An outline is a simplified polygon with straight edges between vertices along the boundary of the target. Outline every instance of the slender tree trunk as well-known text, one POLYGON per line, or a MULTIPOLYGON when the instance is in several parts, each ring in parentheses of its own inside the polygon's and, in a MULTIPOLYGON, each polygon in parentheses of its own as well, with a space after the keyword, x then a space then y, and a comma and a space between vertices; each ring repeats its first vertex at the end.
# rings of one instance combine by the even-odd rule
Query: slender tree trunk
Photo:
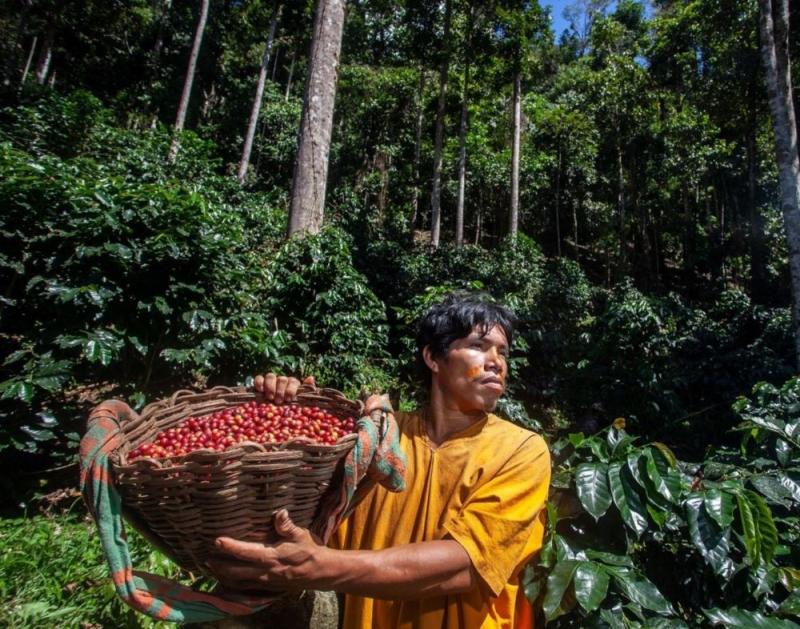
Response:
POLYGON ((291 60, 287 82, 286 87, 284 98, 284 102, 288 102, 291 90, 294 70, 295 66, 296 58, 296 52, 294 52, 291 60))
POLYGON ((562 164, 562 160, 561 141, 559 136, 557 151, 556 193, 555 204, 555 216, 556 242, 557 258, 562 256, 561 248, 560 212, 560 197, 561 193, 560 184, 562 164))
POLYGON ((22 87, 26 81, 29 73, 38 39, 38 37, 34 36, 31 43, 25 66, 24 67, 20 82, 20 87, 22 87))
POLYGON ((800 159, 798 155, 798 137, 793 99, 789 47, 789 0, 759 0, 762 55, 766 73, 766 80, 775 133, 776 160, 779 172, 781 206, 788 243, 793 302, 792 313, 796 358, 800 370, 800 159))
POLYGON ((188 66, 174 128, 174 133, 168 156, 168 161, 173 164, 177 156, 179 145, 179 135, 184 127, 189 101, 195 74, 198 57, 207 19, 209 6, 209 0, 201 0, 201 10, 195 32, 192 49, 190 55, 188 66))
POLYGON ((420 65, 419 74, 419 83, 416 98, 416 116, 415 139, 413 170, 413 184, 411 204, 412 211, 410 223, 410 227, 413 231, 416 225, 418 216, 420 189, 420 169, 421 149, 424 109, 423 102, 423 98, 425 75, 424 69, 420 65))
POLYGON ((512 156, 511 181, 511 196, 509 222, 509 233, 513 239, 517 236, 519 221, 519 176, 520 156, 521 134, 521 70, 517 69, 514 77, 513 94, 513 107, 512 156))
MULTIPOLYGON (((747 133, 746 149, 748 169, 748 202, 750 218, 750 253, 751 261, 750 286, 752 299, 758 303, 763 303, 766 296, 766 256, 764 226, 764 218, 758 207, 756 194, 757 188, 757 164, 755 126, 751 126, 747 133)), ((755 120, 751 119, 751 125, 756 124, 755 120)))
POLYGON ((292 188, 288 232, 289 236, 298 232, 318 233, 322 226, 330 145, 336 89, 337 75, 345 13, 345 0, 318 0, 316 9, 314 27, 309 58, 309 73, 306 86, 292 188))
POLYGON ((618 263, 620 267, 624 266, 626 249, 625 234, 626 213, 625 198, 625 183, 623 163, 623 154, 620 136, 619 124, 616 124, 616 149, 618 185, 617 194, 618 212, 619 228, 618 226, 619 249, 619 254, 618 263))
POLYGON ((451 0, 446 0, 442 58, 440 66, 439 89, 439 94, 435 127, 434 162, 431 199, 431 243, 432 247, 438 247, 440 238, 441 208, 441 186, 443 151, 444 120, 450 55, 449 46, 451 15, 452 11, 451 0))
POLYGON ((282 5, 278 5, 274 11, 267 40, 262 58, 257 84, 256 91, 251 110, 238 171, 238 179, 240 183, 244 182, 249 164, 252 148, 261 107, 270 55, 280 14, 282 10, 282 5))
POLYGON ((470 65, 468 59, 465 58, 463 94, 462 97, 462 107, 459 134, 459 153, 458 176, 458 193, 456 215, 456 246, 459 247, 463 246, 464 234, 464 217, 465 195, 466 173, 466 136, 468 121, 468 96, 469 74, 470 65))
POLYGON ((44 85, 49 71, 52 58, 52 51, 55 35, 55 28, 53 24, 49 24, 47 28, 43 44, 39 56, 35 73, 37 83, 44 85))
POLYGON ((279 63, 280 56, 281 50, 280 48, 276 48, 273 65, 271 76, 271 81, 275 81, 276 76, 279 63))
POLYGON ((572 202, 572 220, 574 248, 575 261, 579 260, 579 235, 578 228, 579 224, 578 219, 578 208, 581 201, 579 201, 578 204, 572 202))

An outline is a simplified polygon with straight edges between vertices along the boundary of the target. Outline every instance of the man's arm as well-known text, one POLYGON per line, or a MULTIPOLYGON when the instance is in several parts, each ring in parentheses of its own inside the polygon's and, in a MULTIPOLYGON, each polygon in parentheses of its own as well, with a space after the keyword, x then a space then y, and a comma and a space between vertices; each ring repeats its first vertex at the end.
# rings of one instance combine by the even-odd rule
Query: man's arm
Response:
POLYGON ((223 538, 217 539, 217 547, 223 555, 209 562, 210 568, 224 586, 233 590, 280 589, 296 590, 301 589, 329 590, 366 597, 399 600, 460 593, 476 587, 478 578, 468 554, 459 543, 451 539, 415 543, 374 551, 336 550, 317 544, 308 531, 293 524, 284 509, 276 517, 276 530, 285 539, 277 544, 269 546, 223 538))

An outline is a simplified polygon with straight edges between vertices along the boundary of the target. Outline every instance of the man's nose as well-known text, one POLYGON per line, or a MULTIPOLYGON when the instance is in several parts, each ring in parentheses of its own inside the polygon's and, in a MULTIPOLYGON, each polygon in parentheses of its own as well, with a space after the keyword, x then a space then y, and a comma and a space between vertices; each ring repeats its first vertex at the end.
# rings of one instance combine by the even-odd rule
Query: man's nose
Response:
POLYGON ((486 355, 486 363, 488 369, 493 369, 498 372, 502 371, 503 367, 503 362, 500 355, 495 347, 490 347, 486 355))

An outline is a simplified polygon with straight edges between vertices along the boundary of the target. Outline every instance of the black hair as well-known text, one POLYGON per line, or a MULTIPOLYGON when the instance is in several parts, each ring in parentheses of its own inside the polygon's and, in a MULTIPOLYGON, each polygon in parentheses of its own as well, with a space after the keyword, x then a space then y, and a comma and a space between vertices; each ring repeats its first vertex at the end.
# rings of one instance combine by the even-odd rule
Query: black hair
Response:
POLYGON ((458 291, 447 295, 442 302, 430 308, 418 322, 416 338, 417 354, 417 367, 420 375, 425 383, 429 385, 429 369, 425 363, 422 354, 425 347, 430 347, 432 357, 439 358, 445 356, 452 342, 466 337, 477 327, 484 336, 497 325, 504 331, 509 347, 511 346, 516 317, 511 310, 493 301, 489 294, 458 291))

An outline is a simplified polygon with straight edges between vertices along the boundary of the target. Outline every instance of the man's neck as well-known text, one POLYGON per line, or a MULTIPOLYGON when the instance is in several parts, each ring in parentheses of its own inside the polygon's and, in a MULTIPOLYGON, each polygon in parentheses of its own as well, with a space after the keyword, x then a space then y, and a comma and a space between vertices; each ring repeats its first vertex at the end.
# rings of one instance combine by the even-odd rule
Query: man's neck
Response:
POLYGON ((425 416, 425 428, 429 439, 434 445, 439 446, 449 438, 481 420, 487 415, 485 411, 476 411, 464 412, 443 396, 441 390, 434 387, 431 392, 429 403, 425 416))

